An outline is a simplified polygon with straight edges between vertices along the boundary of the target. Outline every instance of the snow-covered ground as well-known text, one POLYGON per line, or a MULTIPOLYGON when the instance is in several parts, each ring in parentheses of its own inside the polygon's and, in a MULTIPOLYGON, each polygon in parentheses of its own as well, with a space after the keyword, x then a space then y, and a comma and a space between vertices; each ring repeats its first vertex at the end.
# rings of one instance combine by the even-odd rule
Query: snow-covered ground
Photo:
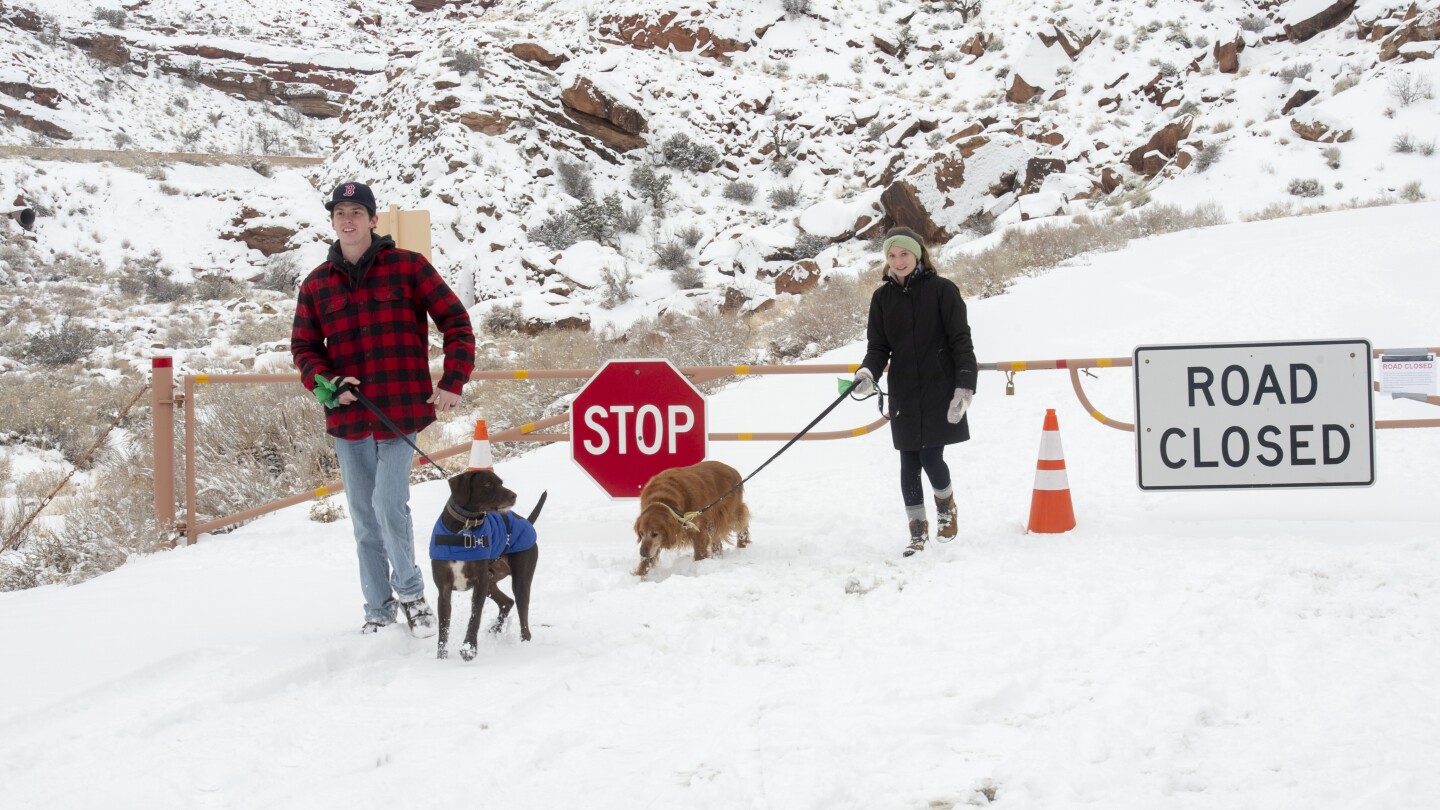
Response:
MULTIPOLYGON (((987 803, 1009 808, 1422 808, 1440 796, 1440 544, 1434 500, 1440 430, 1377 430, 1377 483, 1364 489, 1142 494, 1135 486, 1132 435, 1098 425, 1080 407, 1063 372, 1021 372, 1015 397, 1004 397, 1001 374, 984 372, 972 414, 974 441, 948 450, 963 517, 959 539, 901 560, 904 521, 888 430, 853 440, 799 444, 747 485, 755 544, 702 564, 668 555, 646 582, 634 579, 633 502, 609 502, 556 445, 504 462, 500 471, 526 508, 547 489, 529 645, 515 631, 484 639, 478 661, 435 660, 433 643, 394 630, 364 638, 349 523, 311 524, 302 505, 187 549, 143 558, 80 586, 0 594, 0 792, 5 807, 414 807, 477 802, 514 808, 943 808, 987 803), (1024 534, 1043 409, 1057 408, 1079 527, 1061 537, 1024 534)), ((1438 344, 1437 203, 1238 225, 1157 238, 1019 283, 1009 295, 970 303, 976 343, 982 361, 1128 355, 1137 343, 1368 337, 1378 348, 1438 344)), ((799 429, 835 395, 832 377, 785 376, 742 381, 710 400, 715 431, 799 429)), ((1123 421, 1132 416, 1129 372, 1101 369, 1085 383, 1097 409, 1123 421)), ((779 445, 713 442, 709 454, 749 473, 779 445)), ((448 490, 434 482, 415 488, 412 504, 420 533, 434 520, 448 490)), ((1377 399, 1379 419, 1440 417, 1432 405, 1377 399)), ((845 403, 823 428, 853 427, 873 419, 873 403, 845 403)), ((856 343, 820 361, 858 362, 864 347, 856 343)))

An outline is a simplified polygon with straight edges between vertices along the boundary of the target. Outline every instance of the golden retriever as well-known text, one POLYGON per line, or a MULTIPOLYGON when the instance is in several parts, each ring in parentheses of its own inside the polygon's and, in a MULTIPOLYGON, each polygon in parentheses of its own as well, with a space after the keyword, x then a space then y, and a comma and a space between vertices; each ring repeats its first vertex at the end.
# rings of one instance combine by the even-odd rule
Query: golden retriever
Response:
POLYGON ((705 461, 691 466, 666 470, 654 476, 642 489, 640 514, 634 525, 639 545, 640 562, 633 574, 643 577, 654 565, 661 550, 693 547, 693 560, 700 560, 721 552, 725 539, 733 532, 736 536, 737 547, 743 548, 749 545, 749 511, 743 500, 743 487, 737 487, 742 478, 735 469, 719 461, 705 461), (707 508, 711 507, 697 518, 693 529, 685 527, 677 516, 707 508), (719 501, 714 502, 733 487, 734 491, 719 501))

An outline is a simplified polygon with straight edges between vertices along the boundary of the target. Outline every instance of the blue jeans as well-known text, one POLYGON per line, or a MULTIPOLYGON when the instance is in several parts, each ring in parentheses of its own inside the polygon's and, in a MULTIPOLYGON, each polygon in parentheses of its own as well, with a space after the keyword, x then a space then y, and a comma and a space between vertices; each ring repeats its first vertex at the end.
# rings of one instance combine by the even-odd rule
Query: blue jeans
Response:
POLYGON ((366 619, 385 624, 395 621, 398 603, 424 597, 424 581, 415 561, 413 527, 409 505, 409 475, 414 455, 412 448, 401 438, 381 440, 368 437, 358 440, 336 439, 335 443, 355 536, 366 619))

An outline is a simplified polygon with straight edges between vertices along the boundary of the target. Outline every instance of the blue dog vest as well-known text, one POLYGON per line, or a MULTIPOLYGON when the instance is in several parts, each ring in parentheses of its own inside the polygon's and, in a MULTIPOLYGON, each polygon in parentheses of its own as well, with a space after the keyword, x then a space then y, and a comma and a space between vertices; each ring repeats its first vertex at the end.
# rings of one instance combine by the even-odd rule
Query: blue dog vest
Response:
POLYGON ((473 529, 452 533, 445 526, 442 518, 438 518, 432 533, 429 551, 431 560, 444 560, 467 561, 496 559, 505 554, 528 550, 536 544, 537 534, 533 525, 521 516, 511 514, 507 516, 492 512, 487 514, 483 522, 473 529))

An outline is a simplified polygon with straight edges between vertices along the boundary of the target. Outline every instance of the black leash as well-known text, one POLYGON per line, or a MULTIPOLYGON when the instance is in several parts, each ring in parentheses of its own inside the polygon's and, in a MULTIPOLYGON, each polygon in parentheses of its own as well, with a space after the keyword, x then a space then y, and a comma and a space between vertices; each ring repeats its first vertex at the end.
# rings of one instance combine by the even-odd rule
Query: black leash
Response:
POLYGON ((417 444, 371 401, 359 391, 353 383, 342 383, 335 392, 337 399, 340 395, 346 392, 352 393, 360 403, 384 424, 387 429, 394 433, 408 444, 422 457, 439 471, 443 479, 448 477, 447 472, 419 448, 417 444))
MULTIPOLYGON (((680 522, 687 529, 696 530, 694 522, 698 517, 723 500, 742 486, 797 442, 850 395, 854 387, 853 382, 826 408, 778 451, 747 476, 729 490, 698 511, 681 514, 666 504, 666 507, 680 522)), ((862 401, 876 395, 881 397, 881 413, 884 414, 883 407, 884 394, 876 385, 874 393, 856 399, 862 401)))
MULTIPOLYGON (((449 478, 448 473, 418 447, 398 426, 351 383, 343 383, 336 391, 336 397, 347 391, 355 395, 357 399, 391 431, 401 438, 438 471, 445 480, 449 478)), ((528 520, 531 524, 535 523, 548 497, 548 489, 542 493, 528 520)), ((467 521, 477 515, 470 515, 455 506, 454 510, 461 519, 467 521)), ((510 530, 510 516, 508 511, 504 514, 507 536, 507 546, 510 530)), ((447 508, 451 508, 451 502, 447 501, 447 508)))

